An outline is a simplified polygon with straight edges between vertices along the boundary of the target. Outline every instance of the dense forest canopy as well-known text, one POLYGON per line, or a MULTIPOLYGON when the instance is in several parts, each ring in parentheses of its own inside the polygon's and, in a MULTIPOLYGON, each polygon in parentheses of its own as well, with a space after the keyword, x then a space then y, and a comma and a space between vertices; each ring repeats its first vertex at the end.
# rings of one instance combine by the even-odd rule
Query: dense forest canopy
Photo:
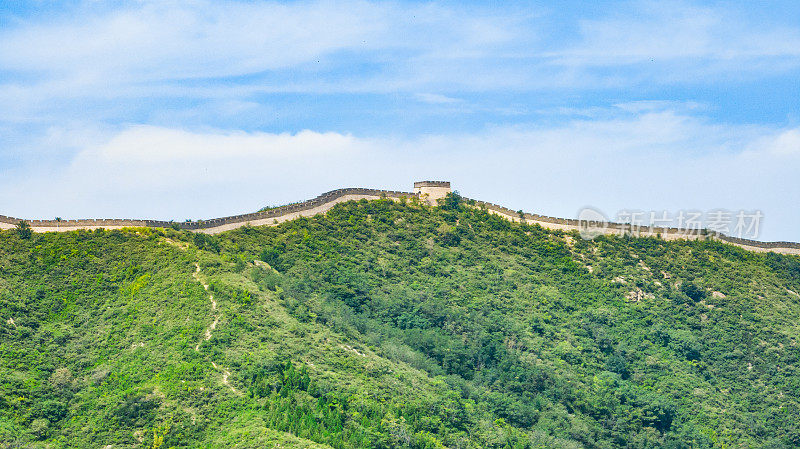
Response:
POLYGON ((214 236, 172 230, 142 229, 36 234, 2 231, 0 241, 0 447, 102 447, 513 448, 788 448, 800 446, 800 374, 797 369, 800 323, 800 257, 751 252, 716 242, 607 237, 585 240, 576 235, 505 221, 451 195, 438 207, 386 200, 341 203, 326 214, 269 227, 245 227, 214 236))

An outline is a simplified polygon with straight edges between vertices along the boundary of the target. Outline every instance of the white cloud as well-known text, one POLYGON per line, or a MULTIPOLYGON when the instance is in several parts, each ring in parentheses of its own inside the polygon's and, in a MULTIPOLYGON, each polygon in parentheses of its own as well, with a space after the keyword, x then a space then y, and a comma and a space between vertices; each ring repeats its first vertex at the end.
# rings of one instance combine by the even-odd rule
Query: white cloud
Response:
POLYGON ((668 82, 693 80, 699 72, 716 71, 739 77, 743 73, 771 74, 800 65, 800 27, 776 26, 767 31, 749 21, 746 16, 721 8, 699 7, 677 2, 635 2, 609 9, 605 17, 580 20, 577 35, 567 27, 544 34, 557 11, 547 15, 528 6, 527 10, 459 8, 433 4, 378 3, 365 1, 276 3, 217 2, 198 0, 187 2, 141 1, 122 8, 92 13, 86 6, 79 17, 32 19, 0 31, 0 67, 18 75, 0 86, 0 96, 7 104, 47 102, 53 98, 89 96, 103 98, 149 95, 220 96, 245 96, 257 92, 366 92, 466 90, 526 90, 559 87, 593 88, 649 80, 668 82), (604 67, 626 67, 626 73, 603 73, 604 67))
POLYGON ((651 100, 640 100, 614 104, 615 107, 627 112, 636 113, 659 111, 678 111, 687 112, 700 110, 705 108, 706 106, 697 102, 689 101, 675 101, 661 100, 657 101, 651 100))
POLYGON ((234 131, 192 131, 146 126, 124 128, 100 144, 82 149, 65 170, 5 177, 0 183, 0 202, 8 208, 5 213, 26 216, 130 216, 164 218, 203 218, 245 212, 267 205, 302 200, 333 188, 355 186, 409 189, 414 180, 432 178, 453 180, 454 187, 466 195, 540 213, 572 217, 578 208, 590 204, 607 211, 694 208, 762 209, 767 217, 766 238, 800 240, 794 224, 800 217, 787 199, 800 197, 800 183, 793 181, 800 166, 800 130, 715 125, 694 117, 665 110, 593 120, 576 120, 558 127, 517 126, 501 127, 473 134, 366 138, 344 134, 307 131, 292 134, 250 133, 234 131), (785 197, 777 198, 773 192, 782 192, 785 197))
POLYGON ((419 101, 426 103, 433 104, 450 104, 459 103, 463 101, 462 99, 446 96, 446 95, 431 93, 419 93, 415 94, 415 98, 419 101))
POLYGON ((349 135, 303 131, 296 133, 196 132, 149 126, 134 126, 117 133, 101 145, 84 149, 74 159, 62 176, 83 195, 90 197, 98 188, 123 194, 138 192, 164 192, 181 185, 177 190, 185 194, 194 189, 206 191, 214 186, 260 183, 268 179, 280 179, 286 183, 289 173, 318 170, 321 164, 336 164, 336 159, 351 160, 364 151, 364 143, 349 135))
POLYGON ((130 78, 140 82, 156 79, 177 79, 242 75, 248 73, 282 68, 312 61, 320 56, 340 49, 355 47, 372 40, 385 25, 386 9, 363 3, 351 2, 340 8, 331 3, 283 5, 274 3, 258 4, 197 2, 143 2, 131 8, 53 24, 33 24, 6 31, 1 35, 0 60, 4 66, 18 70, 44 71, 67 75, 73 79, 83 78, 92 83, 103 83, 101 77, 130 78))
POLYGON ((651 60, 658 63, 678 59, 718 61, 732 61, 771 57, 800 58, 800 30, 796 27, 772 27, 768 30, 749 22, 748 18, 732 9, 696 6, 683 2, 662 2, 644 1, 634 3, 636 7, 601 18, 582 20, 580 24, 580 41, 573 46, 554 53, 562 64, 593 65, 616 65, 636 63, 651 60))
POLYGON ((792 129, 759 139, 750 145, 750 149, 743 154, 744 157, 758 159, 766 157, 769 158, 774 158, 778 161, 795 158, 800 158, 800 129, 792 129))
MULTIPOLYGON (((334 2, 262 3, 196 1, 187 2, 142 1, 123 9, 65 18, 54 22, 32 22, 0 31, 0 66, 12 71, 35 73, 36 87, 51 91, 61 89, 61 94, 91 93, 105 86, 126 87, 176 80, 234 77, 288 69, 300 69, 307 74, 322 74, 337 70, 347 70, 348 60, 400 67, 416 58, 482 58, 515 37, 513 16, 472 16, 468 10, 449 9, 434 5, 405 5, 359 1, 334 2)), ((304 89, 304 83, 282 80, 281 90, 304 89)), ((5 86, 9 91, 23 86, 14 84, 5 86)), ((348 80, 358 83, 360 76, 348 80)), ((260 86, 267 90, 276 86, 260 86)))

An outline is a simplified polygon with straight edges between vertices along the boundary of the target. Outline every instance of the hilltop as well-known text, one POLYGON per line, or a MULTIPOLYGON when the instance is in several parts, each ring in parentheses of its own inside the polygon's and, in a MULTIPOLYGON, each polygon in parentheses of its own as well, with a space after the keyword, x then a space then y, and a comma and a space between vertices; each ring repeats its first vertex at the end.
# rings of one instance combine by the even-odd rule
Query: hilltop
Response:
MULTIPOLYGON (((312 199, 276 207, 265 207, 256 212, 202 220, 187 220, 183 222, 143 219, 124 219, 28 220, 0 215, 0 229, 12 229, 24 223, 34 232, 68 232, 76 230, 121 229, 132 227, 168 228, 212 234, 233 230, 243 226, 274 225, 301 217, 310 217, 326 212, 341 202, 357 200, 391 199, 397 201, 411 201, 435 206, 452 192, 449 181, 420 181, 415 183, 413 192, 359 188, 343 188, 324 193, 312 199)), ((718 240, 752 251, 800 255, 800 243, 790 242, 766 242, 729 236, 717 231, 699 228, 681 229, 672 227, 635 225, 631 223, 615 223, 604 220, 599 222, 580 219, 568 219, 515 211, 499 205, 472 199, 465 199, 464 204, 481 209, 511 221, 538 225, 547 229, 566 231, 575 231, 611 235, 643 237, 656 237, 667 240, 686 239, 718 240)))
POLYGON ((404 198, 342 201, 321 214, 266 226, 243 226, 213 235, 160 227, 37 233, 24 238, 14 230, 0 231, 0 439, 7 447, 400 447, 433 448, 797 447, 800 443, 800 386, 797 379, 800 324, 800 257, 769 252, 752 252, 715 240, 672 240, 607 236, 585 241, 575 233, 510 221, 449 193, 438 207, 404 198))

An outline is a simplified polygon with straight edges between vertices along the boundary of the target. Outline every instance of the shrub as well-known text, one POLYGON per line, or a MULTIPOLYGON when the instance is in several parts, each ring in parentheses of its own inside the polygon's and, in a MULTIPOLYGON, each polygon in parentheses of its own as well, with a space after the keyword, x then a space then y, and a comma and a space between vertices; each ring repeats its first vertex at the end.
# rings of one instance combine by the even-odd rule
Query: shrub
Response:
POLYGON ((282 252, 281 248, 275 247, 266 247, 260 254, 259 259, 268 264, 274 269, 280 271, 285 270, 284 264, 281 256, 282 252))
POLYGON ((21 239, 30 239, 33 232, 28 222, 23 220, 22 220, 17 223, 16 228, 17 233, 21 239))
POLYGON ((44 418, 39 418, 32 421, 30 428, 31 433, 38 439, 43 439, 47 436, 50 422, 44 418))
POLYGON ((128 396, 123 403, 116 409, 116 414, 121 422, 127 425, 141 425, 149 422, 153 417, 155 410, 159 407, 159 403, 141 394, 128 396))
POLYGON ((193 242, 199 249, 219 253, 220 249, 219 243, 215 237, 201 232, 197 232, 192 235, 193 242))
POLYGON ((681 286, 681 291, 687 296, 696 302, 698 302, 706 298, 707 292, 703 289, 691 282, 684 282, 681 286))

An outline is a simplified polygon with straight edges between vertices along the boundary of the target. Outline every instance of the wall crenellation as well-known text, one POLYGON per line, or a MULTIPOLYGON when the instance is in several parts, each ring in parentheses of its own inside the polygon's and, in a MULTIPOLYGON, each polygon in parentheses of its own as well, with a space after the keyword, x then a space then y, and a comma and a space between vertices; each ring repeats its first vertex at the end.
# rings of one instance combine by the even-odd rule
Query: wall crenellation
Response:
POLYGON ((262 219, 280 217, 288 213, 305 211, 325 204, 347 195, 356 195, 373 196, 377 198, 410 198, 416 196, 411 192, 357 188, 345 188, 326 192, 313 199, 289 204, 264 211, 203 220, 180 222, 157 220, 125 219, 88 219, 52 220, 26 220, 14 217, 0 215, 0 223, 15 225, 21 221, 26 221, 32 228, 63 228, 117 226, 132 227, 169 227, 176 225, 182 229, 192 230, 210 228, 221 225, 252 221, 262 219))
MULTIPOLYGON (((268 224, 323 213, 339 202, 357 199, 377 199, 386 198, 395 200, 417 198, 429 204, 436 204, 436 200, 441 198, 451 191, 449 181, 422 181, 414 183, 414 192, 360 188, 345 188, 329 191, 309 200, 289 204, 257 212, 195 221, 177 222, 160 220, 120 219, 26 220, 36 232, 68 231, 82 229, 137 227, 165 228, 175 226, 187 230, 212 233, 219 232, 250 224, 268 224)), ((702 229, 690 237, 685 235, 683 230, 675 228, 651 227, 640 227, 637 235, 654 237, 659 236, 668 239, 682 238, 713 239, 754 251, 772 251, 800 255, 800 243, 788 242, 764 242, 734 237, 702 229)), ((534 223, 546 228, 567 231, 581 230, 579 220, 562 218, 526 213, 520 213, 499 205, 478 200, 468 199, 469 203, 512 221, 534 223)), ((624 234, 630 230, 630 224, 607 222, 604 228, 608 234, 624 234)), ((17 225, 23 219, 0 215, 0 229, 9 229, 17 225)))
MULTIPOLYGON (((750 250, 780 250, 778 252, 800 255, 800 243, 790 242, 765 242, 728 236, 723 234, 705 229, 698 229, 695 234, 687 236, 685 230, 675 228, 657 227, 640 227, 637 236, 652 237, 660 236, 667 239, 694 239, 717 240, 735 245, 750 250)), ((517 222, 523 219, 527 222, 539 224, 546 228, 563 230, 567 231, 580 230, 580 221, 576 219, 568 219, 525 213, 520 217, 519 211, 514 211, 502 206, 478 200, 468 200, 478 207, 484 208, 489 212, 502 216, 507 219, 517 222)), ((607 234, 613 234, 620 235, 630 231, 630 224, 607 222, 606 226, 607 234)))

